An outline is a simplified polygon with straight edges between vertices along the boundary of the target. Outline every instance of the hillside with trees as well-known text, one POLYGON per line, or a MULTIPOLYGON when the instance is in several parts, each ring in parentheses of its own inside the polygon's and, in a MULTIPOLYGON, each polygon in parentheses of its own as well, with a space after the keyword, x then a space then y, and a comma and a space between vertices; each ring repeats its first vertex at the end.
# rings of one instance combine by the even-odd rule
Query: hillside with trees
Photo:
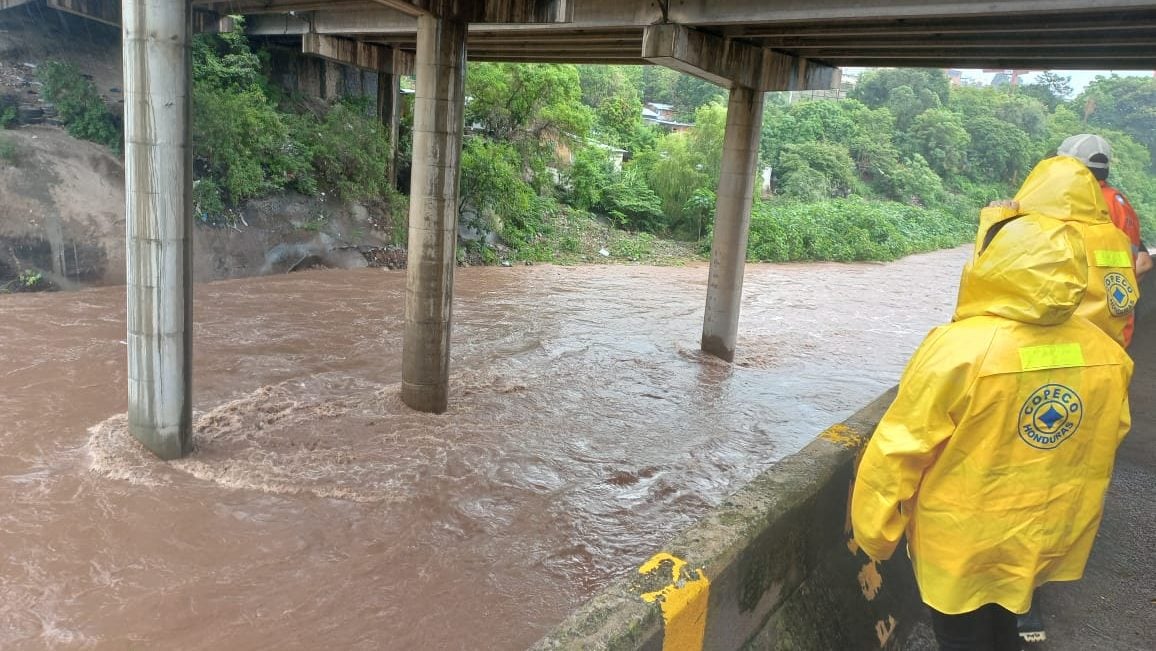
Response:
MULTIPOLYGON (((979 207, 994 199, 1011 196, 1030 169, 1070 135, 1091 130, 1108 138, 1116 149, 1112 177, 1142 213, 1146 233, 1156 236, 1156 180, 1153 176, 1151 126, 1156 103, 1156 79, 1101 77, 1073 98, 1068 79, 1049 73, 1022 87, 953 87, 940 70, 882 69, 865 72, 847 99, 789 102, 786 94, 769 94, 763 122, 759 167, 770 169, 771 192, 754 206, 749 252, 752 260, 888 260, 915 252, 956 245, 971 240, 979 207)), ((484 128, 468 138, 463 180, 496 218, 491 225, 509 241, 525 243, 544 232, 543 216, 558 212, 588 212, 625 229, 709 245, 726 113, 724 94, 712 85, 659 68, 477 64, 470 67, 471 117, 484 128), (686 132, 664 133, 642 122, 642 102, 665 101, 694 126, 686 132), (559 184, 542 177, 557 139, 569 139, 577 152, 559 184), (605 148, 592 141, 626 149, 630 159, 616 171, 605 148)))
MULTIPOLYGON (((845 99, 789 102, 788 93, 769 93, 762 128, 760 167, 769 183, 754 205, 749 251, 751 260, 882 260, 967 242, 973 237, 978 209, 990 200, 1011 196, 1030 168, 1069 135, 1091 131, 1105 136, 1115 148, 1112 181, 1124 190, 1140 212, 1147 236, 1156 237, 1156 179, 1153 175, 1156 78, 1100 77, 1075 97, 1066 78, 1048 73, 1021 87, 952 87, 942 70, 882 69, 865 72, 845 99)), ((726 115, 725 92, 710 84, 661 67, 474 63, 469 65, 460 206, 463 234, 460 256, 489 263, 523 260, 569 262, 605 258, 645 261, 663 241, 683 242, 681 252, 709 251, 726 115), (642 119, 646 103, 668 104, 672 120, 693 126, 669 132, 642 119)), ((286 92, 271 81, 267 55, 239 33, 196 36, 194 47, 194 140, 196 216, 203 224, 236 227, 241 203, 286 192, 384 204, 393 215, 396 244, 404 244, 405 188, 387 187, 388 135, 364 100, 354 98, 323 106, 286 92)), ((67 64, 48 64, 38 70, 45 93, 72 134, 118 149, 122 136, 119 116, 112 114, 79 71, 67 64)), ((403 124, 399 167, 405 170, 412 110, 403 124)), ((10 122, 15 114, 0 103, 0 121, 10 122)), ((7 150, 0 133, 0 165, 7 150)))

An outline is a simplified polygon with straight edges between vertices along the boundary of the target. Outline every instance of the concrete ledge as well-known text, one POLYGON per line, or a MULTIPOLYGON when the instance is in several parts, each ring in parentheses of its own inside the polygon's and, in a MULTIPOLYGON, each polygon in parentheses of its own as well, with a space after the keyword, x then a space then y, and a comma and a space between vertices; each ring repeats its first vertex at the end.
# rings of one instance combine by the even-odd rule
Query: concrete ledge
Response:
MULTIPOLYGON (((859 452, 895 395, 890 391, 839 425, 831 427, 800 452, 785 459, 747 485, 706 518, 671 541, 663 549, 709 579, 702 649, 873 649, 898 647, 923 614, 908 559, 901 553, 885 564, 872 563, 852 542, 847 508, 854 468, 859 452)), ((647 603, 640 596, 671 584, 670 571, 621 580, 594 597, 532 648, 540 650, 573 649, 663 649, 664 638, 674 626, 686 626, 668 611, 665 624, 661 603, 647 603)))

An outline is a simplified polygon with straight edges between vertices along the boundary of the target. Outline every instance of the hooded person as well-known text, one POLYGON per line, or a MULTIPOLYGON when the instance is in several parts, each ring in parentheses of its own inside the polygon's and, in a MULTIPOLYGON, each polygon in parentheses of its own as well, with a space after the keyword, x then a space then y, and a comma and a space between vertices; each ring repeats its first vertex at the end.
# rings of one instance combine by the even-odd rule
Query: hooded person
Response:
MULTIPOLYGON (((1131 204, 1122 192, 1108 183, 1113 150, 1107 140, 1095 134, 1079 134, 1065 139, 1058 148, 1057 155, 1070 156, 1081 161, 1090 170, 1097 180, 1109 211, 1110 219, 1128 238, 1131 244, 1135 273, 1137 280, 1152 267, 1151 257, 1141 238, 1141 230, 1139 218, 1131 204)), ((1123 332, 1126 344, 1130 342, 1134 326, 1134 314, 1123 332)))
POLYGON ((1123 349, 1100 328, 1075 314, 1088 302, 1089 260, 1101 249, 1096 235, 1086 233, 1101 222, 1077 216, 1087 203, 1094 203, 1091 191, 1097 189, 1086 169, 1070 159, 1048 166, 1050 196, 1034 179, 1023 195, 1029 214, 989 221, 963 275, 954 322, 933 330, 912 357, 900 382, 897 397, 880 422, 859 464, 852 497, 852 523, 856 542, 874 560, 890 559, 904 534, 921 597, 931 610, 933 627, 942 649, 1020 649, 1015 614, 1028 611, 1034 589, 1045 582, 1080 579, 1097 531, 1117 448, 1131 425, 1127 391, 1133 365, 1123 349))
POLYGON ((1079 159, 1069 156, 1056 156, 1042 161, 1034 168, 1022 185, 1013 202, 994 204, 982 210, 976 244, 980 246, 991 228, 1014 217, 1027 216, 1047 217, 1074 226, 1083 241, 1089 277, 1086 295, 1076 313, 1092 322, 1123 346, 1130 342, 1133 314, 1140 295, 1135 274, 1132 244, 1128 236, 1113 223, 1104 194, 1091 170, 1079 159))

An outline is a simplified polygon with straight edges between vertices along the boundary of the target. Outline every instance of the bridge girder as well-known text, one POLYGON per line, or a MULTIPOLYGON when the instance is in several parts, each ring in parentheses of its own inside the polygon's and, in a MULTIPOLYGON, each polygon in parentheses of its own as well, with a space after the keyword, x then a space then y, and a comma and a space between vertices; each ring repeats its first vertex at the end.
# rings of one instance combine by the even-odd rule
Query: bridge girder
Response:
MULTIPOLYGON (((665 15, 661 3, 644 0, 572 0, 569 22, 537 24, 471 24, 469 31, 471 59, 501 61, 503 52, 510 52, 510 60, 528 60, 565 61, 566 49, 572 52, 574 62, 599 60, 597 53, 607 62, 645 63, 638 45, 647 26, 674 22, 727 38, 836 66, 906 65, 936 67, 995 66, 1073 68, 1156 69, 1156 2, 1149 0, 1107 0, 1095 3, 1067 0, 1015 0, 987 3, 934 0, 787 0, 770 4, 762 0, 682 0, 670 3, 665 15), (611 42, 618 38, 621 49, 603 48, 597 52, 582 46, 611 42)), ((296 16, 254 16, 249 24, 257 34, 318 33, 339 35, 411 48, 416 28, 412 17, 365 0, 334 2, 329 9, 296 16)), ((276 0, 248 0, 273 11, 284 4, 276 0)))

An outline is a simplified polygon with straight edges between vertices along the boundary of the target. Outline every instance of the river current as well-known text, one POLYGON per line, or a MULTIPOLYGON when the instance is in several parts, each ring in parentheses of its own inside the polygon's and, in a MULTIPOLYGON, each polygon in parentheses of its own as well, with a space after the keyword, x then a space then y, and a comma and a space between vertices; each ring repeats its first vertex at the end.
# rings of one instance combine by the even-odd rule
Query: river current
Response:
POLYGON ((949 319, 966 248, 911 257, 891 264, 748 265, 736 363, 723 363, 698 352, 708 268, 619 266, 471 268, 456 272, 451 409, 441 417, 410 412, 398 400, 405 273, 381 270, 319 271, 205 284, 195 288, 195 454, 175 463, 158 462, 125 435, 123 417, 126 399, 124 289, 113 287, 67 293, 0 296, 0 594, 0 649, 519 649, 532 643, 599 588, 633 568, 741 485, 892 385, 928 329, 949 319))

